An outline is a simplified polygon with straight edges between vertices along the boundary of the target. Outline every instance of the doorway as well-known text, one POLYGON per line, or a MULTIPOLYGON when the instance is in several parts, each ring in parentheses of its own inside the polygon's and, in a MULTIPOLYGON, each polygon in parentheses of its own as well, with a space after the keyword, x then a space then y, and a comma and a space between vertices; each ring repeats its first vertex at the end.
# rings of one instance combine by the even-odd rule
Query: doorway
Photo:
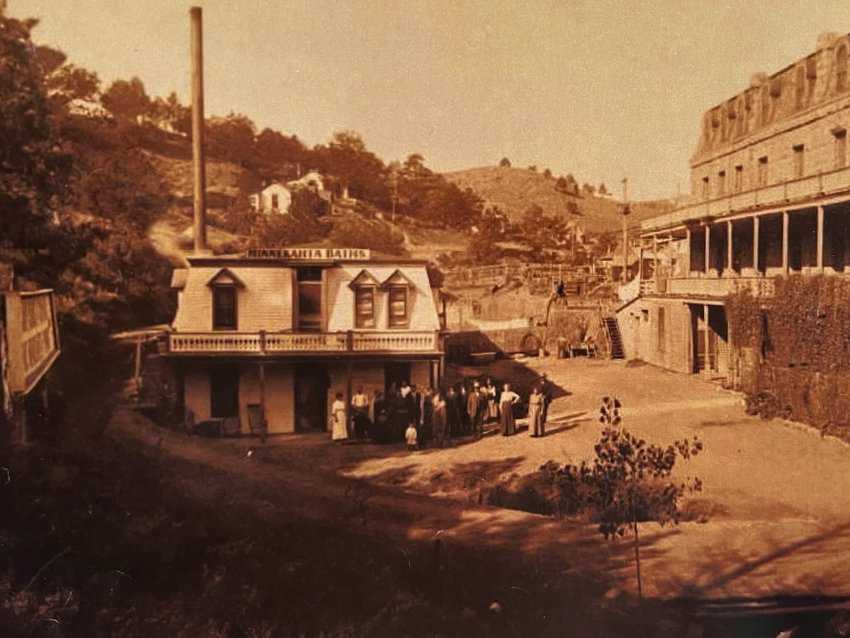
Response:
POLYGON ((385 365, 385 394, 389 396, 391 388, 399 389, 403 382, 410 382, 411 366, 410 362, 387 362, 385 365))
POLYGON ((219 364, 210 369, 210 415, 214 418, 239 417, 239 367, 235 364, 219 364))
POLYGON ((298 364, 295 369, 295 428, 297 432, 327 431, 327 396, 330 383, 326 367, 321 364, 298 364))

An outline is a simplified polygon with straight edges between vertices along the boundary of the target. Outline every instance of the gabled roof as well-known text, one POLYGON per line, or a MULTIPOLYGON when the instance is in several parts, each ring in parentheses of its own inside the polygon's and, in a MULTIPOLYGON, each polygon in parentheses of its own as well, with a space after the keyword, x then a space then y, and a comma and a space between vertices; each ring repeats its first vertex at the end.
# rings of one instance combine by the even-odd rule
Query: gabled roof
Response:
POLYGON ((348 285, 353 289, 357 287, 368 286, 381 286, 381 283, 367 270, 363 269, 358 274, 348 285))
POLYGON ((227 268, 221 268, 207 283, 208 286, 221 285, 234 285, 238 287, 245 287, 243 282, 230 270, 227 268))
POLYGON ((393 285, 415 287, 415 283, 397 268, 387 279, 382 282, 381 287, 385 288, 393 285))

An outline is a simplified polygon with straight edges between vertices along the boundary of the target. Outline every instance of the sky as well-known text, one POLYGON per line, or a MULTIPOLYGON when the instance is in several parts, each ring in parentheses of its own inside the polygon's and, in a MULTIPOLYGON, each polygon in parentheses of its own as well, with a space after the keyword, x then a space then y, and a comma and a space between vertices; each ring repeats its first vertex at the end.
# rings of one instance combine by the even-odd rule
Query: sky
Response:
MULTIPOLYGON (((850 32, 850 1, 718 0, 565 0, 528 2, 497 0, 344 1, 196 0, 204 15, 206 116, 242 112, 259 125, 296 135, 308 145, 326 142, 335 130, 359 131, 369 148, 388 161, 419 152, 433 170, 448 171, 496 164, 505 156, 517 167, 535 166, 596 184, 603 182, 618 195, 623 177, 629 177, 629 198, 671 197, 688 191, 688 160, 696 145, 702 112, 747 87, 753 72, 775 72, 814 50, 818 34, 827 31, 850 32)), ((64 50, 71 62, 97 72, 105 86, 117 78, 140 77, 150 95, 166 95, 173 90, 187 103, 189 90, 189 3, 176 0, 7 0, 13 16, 40 18, 34 40, 64 50)))

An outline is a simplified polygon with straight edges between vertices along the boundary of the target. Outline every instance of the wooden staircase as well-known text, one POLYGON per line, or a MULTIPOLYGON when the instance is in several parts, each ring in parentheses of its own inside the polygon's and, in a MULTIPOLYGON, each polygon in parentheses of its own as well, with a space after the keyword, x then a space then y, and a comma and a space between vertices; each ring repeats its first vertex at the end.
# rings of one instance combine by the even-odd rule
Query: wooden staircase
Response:
POLYGON ((625 353, 621 335, 616 317, 609 315, 603 317, 602 321, 608 338, 610 349, 610 355, 612 359, 625 359, 625 353))

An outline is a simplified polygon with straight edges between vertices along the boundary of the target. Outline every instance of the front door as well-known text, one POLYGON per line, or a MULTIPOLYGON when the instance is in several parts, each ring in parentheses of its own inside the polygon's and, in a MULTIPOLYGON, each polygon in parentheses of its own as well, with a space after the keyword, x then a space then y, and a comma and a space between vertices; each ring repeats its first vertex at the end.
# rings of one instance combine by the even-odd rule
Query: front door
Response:
POLYGON ((210 395, 211 405, 210 413, 213 418, 239 417, 239 370, 236 364, 223 364, 214 366, 210 371, 210 395))
POLYGON ((328 426, 327 411, 327 397, 329 385, 329 378, 325 366, 321 364, 299 364, 295 370, 295 423, 296 431, 326 431, 328 426))
POLYGON ((410 362, 387 362, 385 365, 385 393, 388 397, 393 389, 398 390, 404 382, 410 382, 411 366, 410 362))

